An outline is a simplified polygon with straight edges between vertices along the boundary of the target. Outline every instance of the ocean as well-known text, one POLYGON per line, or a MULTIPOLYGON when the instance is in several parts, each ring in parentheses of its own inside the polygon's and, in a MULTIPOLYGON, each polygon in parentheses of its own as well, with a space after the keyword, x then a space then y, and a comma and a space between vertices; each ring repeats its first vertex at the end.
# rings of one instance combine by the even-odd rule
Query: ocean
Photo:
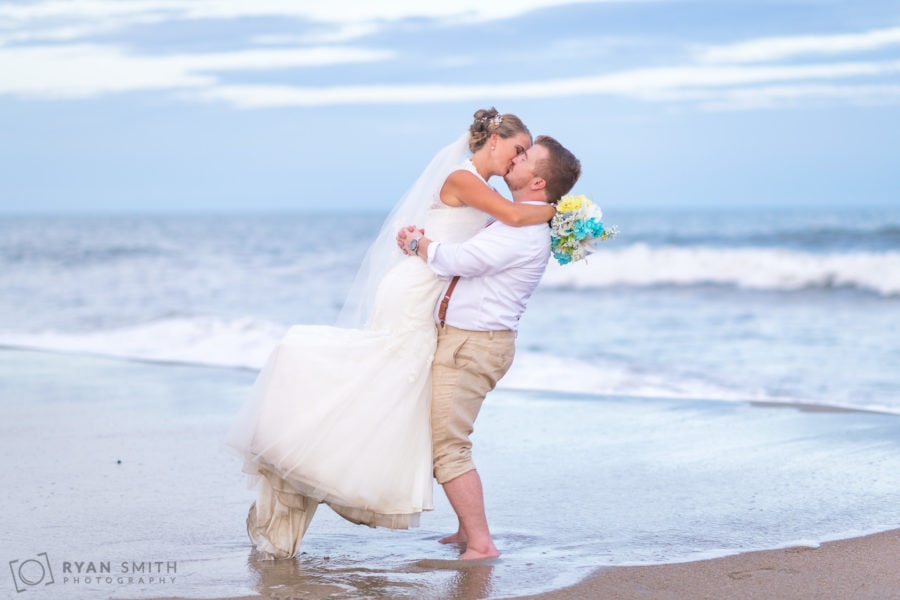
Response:
POLYGON ((288 596, 316 598, 502 598, 557 589, 607 566, 679 562, 766 548, 807 545, 900 527, 900 210, 791 211, 619 211, 608 208, 604 219, 621 233, 583 263, 550 267, 522 320, 515 366, 486 401, 474 436, 476 461, 485 483, 488 516, 502 556, 495 564, 460 570, 453 560, 457 550, 435 542, 456 526, 452 511, 436 487, 435 508, 414 531, 373 530, 348 524, 326 509, 319 510, 296 561, 261 562, 250 550, 243 521, 254 494, 245 488, 239 460, 224 449, 224 435, 269 351, 292 323, 333 323, 366 247, 381 223, 381 215, 260 215, 24 216, 0 218, 0 322, 0 478, 7 482, 0 510, 11 563, 12 585, 44 598, 288 596), (120 573, 122 566, 166 564, 153 581, 120 573), (111 564, 113 574, 71 573, 78 563, 111 564))
MULTIPOLYGON (((622 234, 584 262, 560 267, 553 262, 522 319, 517 364, 501 385, 512 388, 608 394, 806 403, 900 413, 900 210, 849 210, 841 212, 669 211, 608 213, 606 222, 619 226, 622 234)), ((379 215, 292 215, 186 216, 8 217, 0 221, 0 344, 190 364, 259 368, 272 346, 292 323, 333 324, 361 257, 383 218, 379 215)))

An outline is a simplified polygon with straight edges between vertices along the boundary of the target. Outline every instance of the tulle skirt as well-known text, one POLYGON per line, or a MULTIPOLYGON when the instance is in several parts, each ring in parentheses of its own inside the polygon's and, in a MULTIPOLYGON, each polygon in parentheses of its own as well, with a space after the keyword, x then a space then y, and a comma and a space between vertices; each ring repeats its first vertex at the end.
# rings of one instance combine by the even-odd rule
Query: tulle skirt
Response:
POLYGON ((443 285, 418 258, 409 258, 392 271, 381 284, 369 328, 355 329, 310 325, 293 326, 270 355, 226 441, 244 457, 244 470, 261 492, 248 520, 248 528, 256 546, 276 556, 294 554, 318 502, 324 502, 351 522, 394 528, 417 527, 421 511, 433 509, 430 419, 431 365, 437 338, 431 311, 443 285))

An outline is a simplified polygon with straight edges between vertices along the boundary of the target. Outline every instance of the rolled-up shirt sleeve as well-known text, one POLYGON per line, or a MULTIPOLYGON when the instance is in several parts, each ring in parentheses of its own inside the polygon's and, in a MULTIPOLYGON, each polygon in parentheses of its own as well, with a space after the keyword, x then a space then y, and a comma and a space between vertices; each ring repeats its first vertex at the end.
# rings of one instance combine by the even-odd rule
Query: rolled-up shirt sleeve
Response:
POLYGON ((432 242, 427 249, 427 264, 435 274, 441 277, 450 277, 458 275, 464 277, 475 277, 488 275, 502 271, 520 261, 522 252, 516 237, 509 234, 510 227, 497 223, 463 243, 446 243, 432 242))

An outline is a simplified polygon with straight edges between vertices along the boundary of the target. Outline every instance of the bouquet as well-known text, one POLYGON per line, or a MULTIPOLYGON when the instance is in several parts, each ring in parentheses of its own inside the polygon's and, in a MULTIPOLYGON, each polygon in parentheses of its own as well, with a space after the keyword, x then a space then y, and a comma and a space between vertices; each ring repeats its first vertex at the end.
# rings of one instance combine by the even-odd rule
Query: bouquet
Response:
POLYGON ((618 232, 617 227, 605 228, 602 219, 602 210, 584 195, 574 196, 568 195, 562 197, 557 206, 557 212, 551 221, 551 248, 554 258, 562 265, 578 261, 595 251, 598 243, 613 238, 618 232))

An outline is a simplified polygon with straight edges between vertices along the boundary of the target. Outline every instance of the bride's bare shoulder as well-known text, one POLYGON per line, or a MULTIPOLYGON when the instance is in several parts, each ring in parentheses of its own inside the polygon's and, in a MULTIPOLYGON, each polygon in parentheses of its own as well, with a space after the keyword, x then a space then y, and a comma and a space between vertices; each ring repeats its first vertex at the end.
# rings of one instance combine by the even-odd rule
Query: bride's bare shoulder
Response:
POLYGON ((448 206, 459 207, 464 206, 468 204, 461 199, 466 196, 467 191, 471 190, 475 186, 484 186, 484 182, 472 172, 464 168, 460 168, 452 172, 446 179, 440 191, 440 198, 442 203, 448 206))

